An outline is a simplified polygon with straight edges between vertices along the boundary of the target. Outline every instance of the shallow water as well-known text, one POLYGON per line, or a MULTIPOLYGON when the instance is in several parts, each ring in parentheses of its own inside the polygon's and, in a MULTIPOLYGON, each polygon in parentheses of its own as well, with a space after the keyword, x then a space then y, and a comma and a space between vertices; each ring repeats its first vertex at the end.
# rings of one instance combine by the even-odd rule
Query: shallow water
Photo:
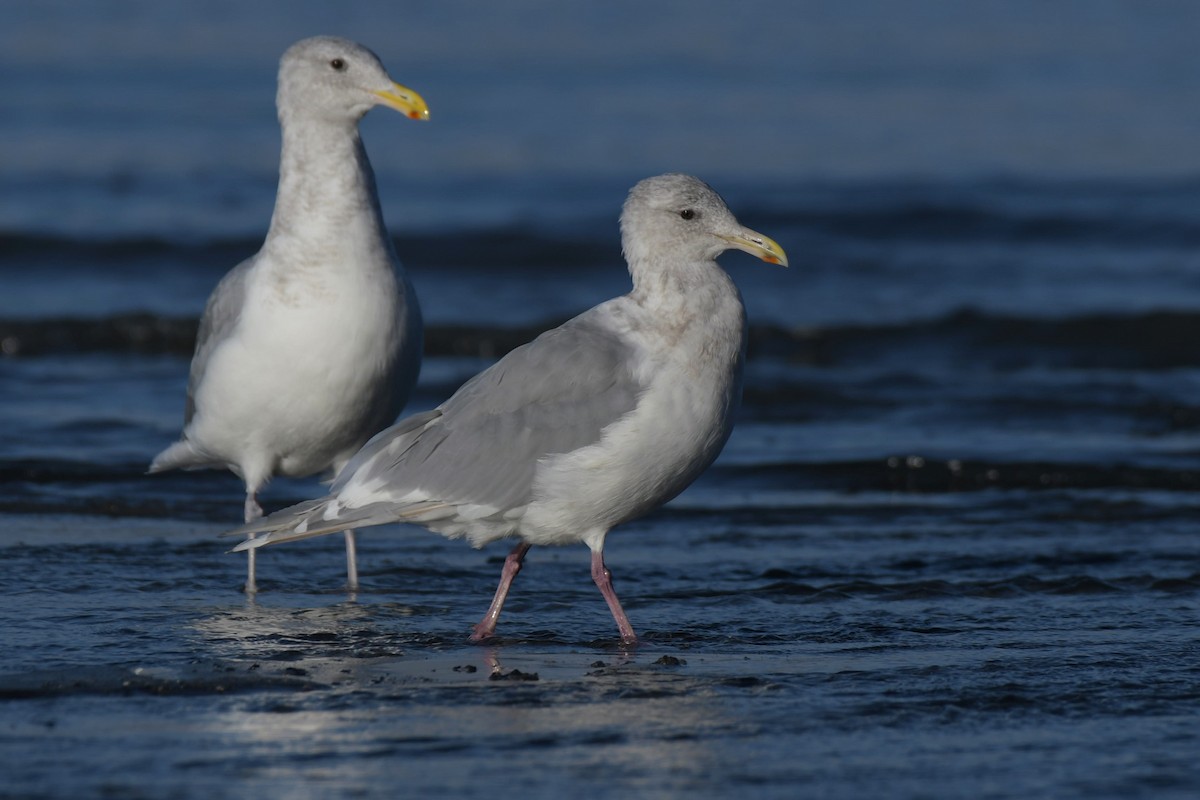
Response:
POLYGON ((1195 514, 1169 513, 1156 493, 1010 490, 967 495, 846 494, 799 488, 743 505, 711 502, 667 511, 613 535, 609 560, 643 645, 622 650, 580 550, 533 552, 491 646, 470 646, 464 637, 487 601, 500 561, 414 531, 374 531, 363 536, 364 589, 355 599, 343 596, 336 541, 263 552, 261 599, 252 605, 239 598, 237 566, 193 524, 27 517, 24 534, 38 548, 7 543, 4 589, 10 672, 3 680, 7 789, 17 795, 64 788, 126 795, 283 792, 303 795, 377 793, 398 782, 413 792, 470 796, 544 794, 568 785, 597 795, 754 792, 781 797, 806 789, 838 796, 1188 795, 1195 786, 1197 685, 1195 514))
MULTIPOLYGON (((1015 3, 1000 17, 935 0, 898 6, 861 2, 751 4, 735 20, 707 3, 610 4, 612 14, 523 3, 466 13, 454 3, 400 10, 393 4, 244 4, 224 15, 129 0, 92 11, 28 3, 0 31, 0 69, 13 110, 0 120, 0 471, 0 797, 504 796, 1193 797, 1198 793, 1200 515, 1200 176, 1193 7, 1015 3), (495 588, 506 546, 475 550, 410 527, 360 532, 361 592, 345 594, 341 541, 333 537, 262 551, 258 600, 240 594, 244 563, 217 534, 239 521, 242 491, 228 473, 143 474, 149 459, 177 435, 197 314, 218 277, 257 248, 272 202, 277 141, 271 103, 275 58, 290 41, 318 31, 343 32, 374 46, 397 78, 426 94, 435 116, 427 128, 373 113, 364 126, 387 214, 429 321, 427 357, 411 412, 432 407, 502 353, 582 309, 626 289, 615 220, 627 186, 650 173, 687 168, 714 182, 743 222, 779 240, 795 265, 785 272, 732 252, 721 259, 743 291, 752 323, 744 409, 718 464, 664 510, 612 532, 605 556, 642 645, 625 649, 590 575, 586 548, 533 549, 488 647, 466 641, 495 588)), ((263 499, 273 509, 314 496, 316 480, 276 480, 263 499)))

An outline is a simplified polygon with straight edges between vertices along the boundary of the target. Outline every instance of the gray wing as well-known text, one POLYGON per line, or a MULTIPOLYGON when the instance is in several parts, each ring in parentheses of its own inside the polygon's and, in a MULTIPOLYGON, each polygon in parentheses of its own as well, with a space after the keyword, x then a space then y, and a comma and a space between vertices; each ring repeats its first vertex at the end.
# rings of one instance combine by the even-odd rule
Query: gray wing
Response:
POLYGON ((351 481, 360 486, 380 481, 394 498, 420 488, 430 499, 450 503, 469 503, 508 509, 529 503, 537 462, 545 456, 572 451, 598 441, 604 429, 635 408, 642 387, 631 373, 633 350, 617 333, 585 318, 578 318, 513 351, 496 364, 468 381, 419 429, 403 422, 379 435, 343 471, 333 489, 334 494, 351 481))
POLYGON ((247 277, 255 261, 256 256, 244 261, 224 276, 208 299, 198 330, 196 345, 190 368, 185 413, 185 426, 190 422, 195 412, 194 397, 202 381, 213 351, 223 341, 231 335, 241 316, 244 306, 247 277))

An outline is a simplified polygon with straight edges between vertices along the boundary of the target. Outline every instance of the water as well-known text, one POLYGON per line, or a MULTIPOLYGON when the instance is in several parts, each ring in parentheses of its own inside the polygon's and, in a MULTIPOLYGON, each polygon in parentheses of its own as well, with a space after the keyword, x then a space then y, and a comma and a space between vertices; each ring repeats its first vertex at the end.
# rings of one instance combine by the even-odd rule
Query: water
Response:
MULTIPOLYGON (((209 4, 4 4, 0 62, 6 108, 0 125, 0 631, 0 797, 66 797, 418 796, 1109 797, 1194 797, 1200 789, 1197 526, 1200 522, 1200 150, 1198 14, 1190 4, 1052 3, 790 3, 760 1, 729 14, 720 3, 612 3, 594 9, 538 4, 209 4), (622 650, 581 548, 533 550, 489 647, 465 641, 494 589, 505 547, 476 551, 416 529, 384 527, 361 534, 362 592, 347 597, 339 542, 321 539, 263 552, 257 603, 238 593, 244 565, 214 536, 240 517, 241 487, 228 473, 143 475, 148 460, 178 433, 195 317, 216 280, 259 244, 273 198, 277 135, 272 108, 274 60, 291 41, 319 31, 347 34, 376 48, 394 76, 427 96, 434 120, 424 127, 376 110, 363 125, 389 220, 430 322, 427 363, 411 411, 432 407, 498 355, 575 312, 626 289, 615 219, 626 189, 641 176, 682 168, 714 183, 743 222, 778 239, 794 262, 786 272, 732 252, 722 260, 743 290, 753 326, 745 404, 732 440, 715 467, 665 510, 613 532, 605 555, 642 646, 622 650)), ((263 498, 270 509, 313 496, 316 481, 277 480, 263 498)))

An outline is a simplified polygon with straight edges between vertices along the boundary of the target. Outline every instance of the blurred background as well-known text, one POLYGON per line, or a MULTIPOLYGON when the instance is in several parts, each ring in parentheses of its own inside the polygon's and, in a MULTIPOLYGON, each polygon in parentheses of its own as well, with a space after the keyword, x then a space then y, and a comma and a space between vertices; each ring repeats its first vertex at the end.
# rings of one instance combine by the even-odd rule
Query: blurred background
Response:
MULTIPOLYGON (((1058 223, 1191 236, 1200 170, 1200 61, 1194 43, 1200 12, 1190 2, 1132 3, 1119 0, 981 3, 863 0, 563 4, 547 2, 147 2, 111 0, 86 4, 4 0, 1 40, 0 268, 6 283, 0 317, 141 310, 195 314, 219 273, 257 248, 273 204, 278 152, 273 86, 278 57, 293 41, 318 33, 344 34, 376 50, 395 79, 422 92, 432 105, 432 122, 421 126, 377 109, 362 124, 394 235, 421 240, 400 249, 411 270, 443 273, 422 280, 431 320, 472 322, 482 313, 468 296, 443 297, 437 283, 449 267, 521 267, 538 254, 567 256, 542 272, 566 303, 508 309, 525 322, 592 304, 560 284, 574 265, 566 245, 593 246, 603 261, 600 296, 621 290, 616 219, 625 192, 637 179, 666 171, 691 171, 718 187, 750 226, 775 224, 803 275, 755 275, 746 290, 752 311, 786 322, 895 319, 933 312, 923 277, 906 270, 899 287, 847 267, 834 239, 925 236, 942 225, 957 240, 979 227, 1030 224, 1044 234, 1058 223), (125 246, 103 264, 79 264, 70 244, 125 246), (129 280, 122 277, 150 241, 163 248, 129 280), (69 261, 81 268, 67 280, 43 280, 69 261), (179 247, 226 246, 210 260, 179 247)), ((948 304, 1026 309, 1039 302, 1005 280, 958 271, 963 283, 984 282, 978 292, 959 286, 948 304)), ((1137 285, 1099 286, 1038 264, 1037 290, 1109 294, 1092 302, 1123 305, 1137 285)), ((1192 301, 1197 282, 1145 288, 1148 303, 1192 301)))
POLYGON ((22 3, 5 1, 1 61, 4 103, 3 229, 114 236, 136 232, 172 237, 259 232, 270 209, 277 149, 273 82, 279 54, 295 40, 318 33, 344 34, 375 49, 396 79, 425 93, 434 111, 429 126, 409 126, 378 110, 365 123, 368 145, 399 232, 614 214, 612 197, 578 189, 605 186, 616 196, 637 178, 674 169, 761 192, 818 180, 1033 178, 1181 178, 1197 173, 1200 79, 1193 40, 1200 14, 1190 2, 1138 3, 1106 0, 983 2, 850 0, 722 3, 709 0, 564 4, 523 0, 500 4, 461 2, 179 2, 22 3))
MULTIPOLYGON (((982 226, 1107 231, 1193 236, 1200 157, 1200 60, 1193 42, 1200 14, 1192 3, 1069 0, 963 4, 949 0, 883 1, 613 2, 601 4, 432 2, 147 2, 111 0, 86 4, 5 0, 0 38, 1 143, 0 172, 0 318, 144 310, 193 315, 222 271, 255 250, 271 214, 277 169, 278 133, 273 102, 278 56, 294 41, 320 32, 349 36, 376 50, 395 79, 426 95, 433 121, 421 126, 377 109, 362 124, 390 226, 397 237, 416 240, 399 251, 420 281, 431 321, 474 322, 483 312, 462 287, 502 291, 501 270, 546 257, 547 308, 525 302, 504 312, 527 323, 576 310, 623 288, 615 220, 626 189, 642 177, 667 171, 691 171, 717 186, 748 225, 770 225, 793 254, 803 276, 756 273, 745 287, 752 313, 790 323, 911 318, 965 305, 1027 310, 1043 291, 1090 294, 1092 305, 1122 305, 1141 292, 1125 278, 1106 286, 1039 263, 1029 278, 1020 264, 998 264, 1010 277, 954 270, 961 279, 943 305, 931 305, 925 274, 863 275, 864 240, 950 234, 956 241, 982 226), (569 272, 590 264, 570 247, 585 247, 602 261, 596 295, 576 296, 569 272), (447 268, 484 268, 475 281, 442 296, 447 268)), ((1167 286, 1146 286, 1142 305, 1192 301, 1200 284, 1177 277, 1167 286)), ((991 238, 1011 242, 1010 229, 991 238)))

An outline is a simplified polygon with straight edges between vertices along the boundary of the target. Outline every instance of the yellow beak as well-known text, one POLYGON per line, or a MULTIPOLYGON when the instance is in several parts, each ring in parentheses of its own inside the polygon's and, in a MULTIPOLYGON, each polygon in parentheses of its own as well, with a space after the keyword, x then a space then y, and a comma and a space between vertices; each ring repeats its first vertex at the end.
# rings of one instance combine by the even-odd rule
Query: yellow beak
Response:
POLYGON ((379 98, 379 103, 405 114, 409 118, 414 120, 425 121, 429 120, 429 110, 426 102, 417 92, 394 82, 392 87, 386 90, 371 92, 379 98))
POLYGON ((787 267, 788 261, 785 253, 781 246, 771 238, 744 227, 739 233, 731 235, 724 235, 720 237, 729 242, 731 246, 755 256, 768 263, 777 264, 787 267))

